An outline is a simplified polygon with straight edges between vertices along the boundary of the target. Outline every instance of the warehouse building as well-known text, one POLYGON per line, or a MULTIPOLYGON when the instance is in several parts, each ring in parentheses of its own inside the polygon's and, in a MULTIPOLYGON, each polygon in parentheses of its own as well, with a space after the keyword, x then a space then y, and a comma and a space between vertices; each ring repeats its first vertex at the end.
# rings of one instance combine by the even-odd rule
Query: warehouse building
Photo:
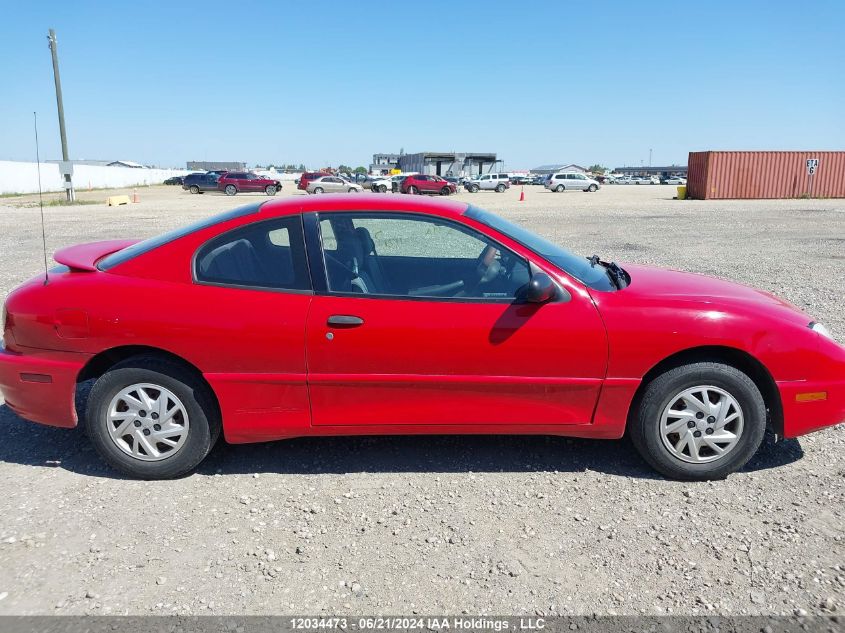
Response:
POLYGON ((500 162, 495 153, 489 153, 467 152, 463 153, 453 152, 423 152, 411 154, 402 154, 398 160, 398 168, 404 172, 412 172, 430 175, 447 176, 471 176, 491 172, 500 162))
POLYGON ((668 166, 643 166, 617 167, 613 172, 626 175, 646 177, 651 176, 657 176, 662 178, 666 178, 674 176, 680 176, 686 178, 688 170, 687 166, 677 165, 672 165, 668 166))
POLYGON ((226 162, 204 161, 187 161, 187 169, 191 171, 246 171, 246 163, 242 162, 226 162))
POLYGON ((380 174, 384 175, 388 174, 391 170, 398 169, 400 154, 373 154, 373 160, 369 167, 369 173, 374 174, 380 174))
POLYGON ((530 170, 531 174, 542 175, 546 175, 565 172, 568 173, 586 173, 588 168, 575 164, 549 164, 537 167, 530 170))

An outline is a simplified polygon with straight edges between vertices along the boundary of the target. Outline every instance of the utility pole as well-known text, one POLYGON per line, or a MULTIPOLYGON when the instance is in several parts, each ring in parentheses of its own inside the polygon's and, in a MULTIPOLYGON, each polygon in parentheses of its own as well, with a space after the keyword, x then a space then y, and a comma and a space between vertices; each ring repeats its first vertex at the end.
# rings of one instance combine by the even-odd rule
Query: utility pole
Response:
POLYGON ((75 201, 75 194, 72 183, 72 165, 69 161, 62 93, 57 48, 57 42, 54 29, 49 29, 48 40, 51 51, 55 85, 58 115, 60 131, 63 163, 60 167, 64 177, 67 201, 75 201))
POLYGON ((652 149, 649 149, 649 167, 653 166, 652 165, 652 149))

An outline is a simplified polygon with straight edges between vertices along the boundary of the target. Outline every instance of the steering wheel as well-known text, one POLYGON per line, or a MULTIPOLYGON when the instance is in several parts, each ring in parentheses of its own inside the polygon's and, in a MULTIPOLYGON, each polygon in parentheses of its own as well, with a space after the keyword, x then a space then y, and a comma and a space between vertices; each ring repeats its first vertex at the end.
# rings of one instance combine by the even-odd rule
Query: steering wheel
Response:
POLYGON ((471 288, 470 292, 474 292, 482 285, 489 283, 502 274, 503 270, 501 262, 497 259, 498 249, 492 245, 487 245, 482 250, 476 261, 476 269, 477 279, 471 288))

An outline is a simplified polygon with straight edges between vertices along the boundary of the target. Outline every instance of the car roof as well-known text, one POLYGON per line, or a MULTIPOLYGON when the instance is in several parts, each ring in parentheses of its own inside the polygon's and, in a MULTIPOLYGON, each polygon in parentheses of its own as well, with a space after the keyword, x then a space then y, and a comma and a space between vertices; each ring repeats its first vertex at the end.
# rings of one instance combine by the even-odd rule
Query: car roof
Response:
POLYGON ((436 198, 430 198, 419 196, 406 196, 360 193, 351 194, 334 194, 322 196, 292 196, 288 198, 268 201, 261 205, 259 214, 264 216, 314 212, 348 211, 397 212, 407 211, 426 214, 460 216, 468 209, 468 204, 436 198))

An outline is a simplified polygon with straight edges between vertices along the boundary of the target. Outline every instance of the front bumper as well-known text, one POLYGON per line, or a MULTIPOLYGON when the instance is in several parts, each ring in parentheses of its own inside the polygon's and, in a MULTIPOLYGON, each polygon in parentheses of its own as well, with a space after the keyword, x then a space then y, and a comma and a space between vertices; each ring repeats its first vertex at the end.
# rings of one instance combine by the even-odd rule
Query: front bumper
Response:
POLYGON ((8 407, 20 416, 31 421, 47 425, 68 428, 77 426, 77 417, 75 407, 76 380, 85 363, 85 358, 69 360, 58 360, 44 357, 37 351, 34 356, 9 351, 0 344, 0 389, 8 407))
POLYGON ((832 380, 806 381, 785 381, 777 383, 783 409, 784 437, 793 438, 827 427, 845 422, 845 377, 832 380))

